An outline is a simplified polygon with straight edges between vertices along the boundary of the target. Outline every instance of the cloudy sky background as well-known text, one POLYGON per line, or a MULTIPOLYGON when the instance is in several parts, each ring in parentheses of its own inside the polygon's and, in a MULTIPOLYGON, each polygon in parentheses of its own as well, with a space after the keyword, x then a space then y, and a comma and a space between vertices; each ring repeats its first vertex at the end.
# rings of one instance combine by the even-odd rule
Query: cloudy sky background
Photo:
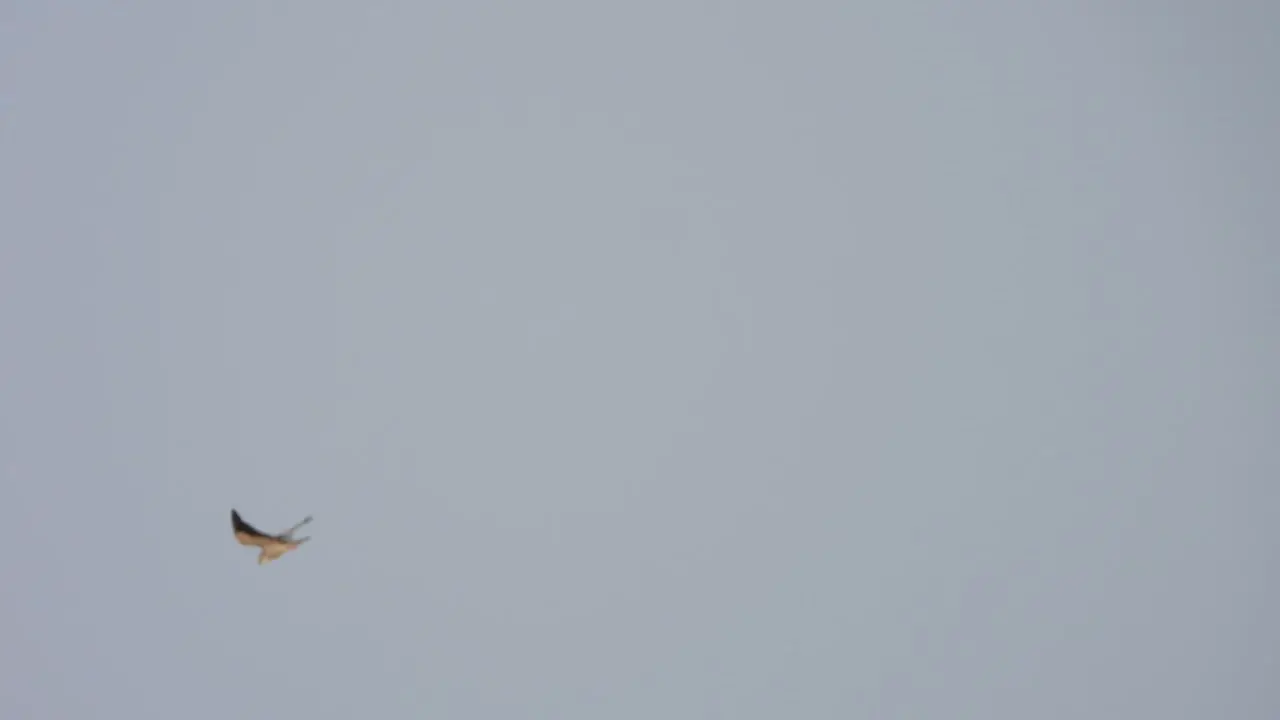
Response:
POLYGON ((1272 718, 1280 716, 1278 586, 1280 287, 1279 9, 1263 3, 788 2, 500 3, 91 3, 21 0, 0 4, 0 510, 0 717, 9 718, 406 718, 609 720, 1272 718), (264 569, 230 537, 230 508, 269 531, 314 514, 309 546, 264 569))

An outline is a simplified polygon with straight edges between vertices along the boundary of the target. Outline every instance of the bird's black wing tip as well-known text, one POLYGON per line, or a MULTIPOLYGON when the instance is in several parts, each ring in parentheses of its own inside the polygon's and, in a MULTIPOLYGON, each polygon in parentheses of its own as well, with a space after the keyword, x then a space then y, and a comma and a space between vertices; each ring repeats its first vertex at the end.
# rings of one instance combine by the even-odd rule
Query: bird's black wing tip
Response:
POLYGON ((236 510, 232 509, 232 513, 231 517, 234 532, 239 533, 243 532, 256 536, 262 536, 266 537, 266 535, 242 519, 236 510))

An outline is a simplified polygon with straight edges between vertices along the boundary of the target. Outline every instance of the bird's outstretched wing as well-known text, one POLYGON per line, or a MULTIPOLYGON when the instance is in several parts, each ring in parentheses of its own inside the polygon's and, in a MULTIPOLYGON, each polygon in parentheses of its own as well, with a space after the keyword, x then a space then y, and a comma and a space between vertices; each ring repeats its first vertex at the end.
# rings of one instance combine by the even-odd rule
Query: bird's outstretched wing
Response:
POLYGON ((263 547, 280 543, 280 539, 274 536, 263 533, 242 519, 237 511, 233 509, 231 515, 233 531, 236 538, 240 544, 245 545, 263 547))

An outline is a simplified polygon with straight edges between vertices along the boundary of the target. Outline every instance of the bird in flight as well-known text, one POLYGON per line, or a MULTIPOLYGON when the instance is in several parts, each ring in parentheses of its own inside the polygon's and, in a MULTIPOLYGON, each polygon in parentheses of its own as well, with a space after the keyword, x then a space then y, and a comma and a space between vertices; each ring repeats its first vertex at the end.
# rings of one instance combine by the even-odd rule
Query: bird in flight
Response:
POLYGON ((311 521, 312 517, 308 516, 293 527, 277 535, 265 534, 243 520, 236 510, 232 508, 231 517, 234 534, 239 543, 246 546, 255 546, 261 549, 258 559, 260 565, 268 563, 297 548, 311 538, 306 537, 295 540, 292 536, 294 532, 311 521))

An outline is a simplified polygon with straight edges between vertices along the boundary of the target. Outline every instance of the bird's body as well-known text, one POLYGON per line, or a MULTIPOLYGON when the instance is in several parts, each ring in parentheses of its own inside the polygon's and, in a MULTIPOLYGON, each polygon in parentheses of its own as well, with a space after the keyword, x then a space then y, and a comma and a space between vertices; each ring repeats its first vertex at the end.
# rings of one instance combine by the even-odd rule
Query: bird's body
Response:
POLYGON ((234 536, 241 545, 260 547, 258 563, 262 565, 270 562, 297 548, 311 538, 307 537, 294 540, 292 536, 295 531, 312 520, 311 516, 306 517, 303 521, 283 533, 276 535, 272 535, 261 532, 243 520, 234 508, 231 514, 234 536))

